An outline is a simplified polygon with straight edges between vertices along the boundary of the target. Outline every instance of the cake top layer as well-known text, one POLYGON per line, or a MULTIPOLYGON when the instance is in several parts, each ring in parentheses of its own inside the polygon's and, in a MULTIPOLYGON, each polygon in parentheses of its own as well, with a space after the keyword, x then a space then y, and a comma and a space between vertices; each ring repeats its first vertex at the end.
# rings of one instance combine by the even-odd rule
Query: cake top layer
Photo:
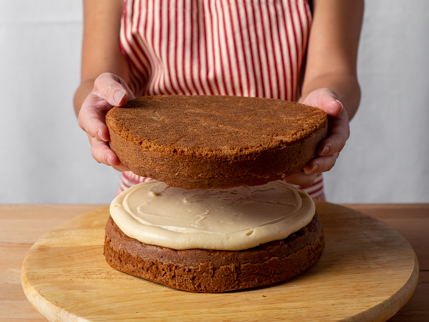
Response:
POLYGON ((311 198, 303 191, 282 181, 274 181, 262 186, 240 187, 228 189, 188 190, 170 187, 164 183, 154 180, 137 185, 123 192, 112 201, 110 208, 111 216, 120 229, 128 236, 144 243, 176 249, 192 249, 239 250, 248 249, 271 241, 283 239, 302 228, 310 222, 315 213, 315 205, 311 198))
POLYGON ((244 155, 283 147, 310 136, 316 130, 326 126, 328 116, 322 110, 312 107, 282 100, 225 96, 146 96, 129 101, 124 107, 111 109, 105 118, 110 131, 114 131, 126 139, 149 151, 201 156, 214 154, 231 155, 244 155))

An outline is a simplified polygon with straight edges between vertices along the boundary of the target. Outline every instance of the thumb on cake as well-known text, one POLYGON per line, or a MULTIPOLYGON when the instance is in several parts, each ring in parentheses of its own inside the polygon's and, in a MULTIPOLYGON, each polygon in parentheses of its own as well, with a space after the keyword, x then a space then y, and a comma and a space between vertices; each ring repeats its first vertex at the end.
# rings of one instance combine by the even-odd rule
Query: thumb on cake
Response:
POLYGON ((337 116, 342 112, 344 108, 336 93, 332 90, 328 88, 321 88, 311 92, 304 100, 302 103, 306 105, 312 106, 323 110, 330 116, 337 116))
POLYGON ((102 99, 109 103, 112 106, 122 106, 126 104, 130 99, 134 99, 135 96, 127 84, 122 78, 117 75, 110 73, 103 73, 97 77, 94 83, 94 93, 102 99))

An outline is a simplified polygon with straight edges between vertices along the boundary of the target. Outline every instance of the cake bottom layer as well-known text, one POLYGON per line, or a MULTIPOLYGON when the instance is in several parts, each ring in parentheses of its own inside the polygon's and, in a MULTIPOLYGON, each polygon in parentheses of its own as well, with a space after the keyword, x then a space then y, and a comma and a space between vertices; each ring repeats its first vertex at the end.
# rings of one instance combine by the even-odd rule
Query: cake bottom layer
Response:
POLYGON ((146 244, 125 235, 110 217, 106 225, 106 231, 104 253, 107 263, 114 269, 177 289, 195 292, 224 292, 264 286, 286 281, 305 272, 319 260, 324 248, 324 238, 322 226, 317 212, 311 222, 300 230, 284 239, 263 244, 257 247, 240 251, 223 251, 198 249, 180 250, 146 244))

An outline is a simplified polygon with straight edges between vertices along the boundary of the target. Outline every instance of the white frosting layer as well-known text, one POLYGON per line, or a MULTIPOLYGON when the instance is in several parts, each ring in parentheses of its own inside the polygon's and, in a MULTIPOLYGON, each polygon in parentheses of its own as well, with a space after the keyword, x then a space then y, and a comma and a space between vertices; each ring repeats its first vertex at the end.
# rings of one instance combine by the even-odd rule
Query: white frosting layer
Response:
POLYGON ((313 200, 303 191, 282 181, 275 181, 262 186, 230 188, 232 189, 190 190, 170 187, 164 183, 157 181, 149 181, 132 187, 118 195, 111 203, 110 212, 113 219, 120 229, 127 235, 144 243, 167 247, 175 249, 191 249, 195 248, 225 250, 239 250, 248 249, 270 241, 283 239, 302 228, 310 222, 315 212, 315 206, 313 200))

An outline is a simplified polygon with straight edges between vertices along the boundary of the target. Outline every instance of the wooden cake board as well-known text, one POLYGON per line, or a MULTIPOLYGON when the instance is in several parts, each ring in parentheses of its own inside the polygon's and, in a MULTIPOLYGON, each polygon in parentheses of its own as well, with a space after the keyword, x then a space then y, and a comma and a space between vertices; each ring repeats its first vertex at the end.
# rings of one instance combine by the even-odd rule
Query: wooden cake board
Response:
POLYGON ((173 289, 116 271, 106 264, 103 254, 104 230, 109 214, 108 206, 79 216, 59 226, 45 235, 32 246, 23 263, 21 276, 23 289, 28 299, 35 308, 50 321, 132 321, 149 320, 200 321, 228 320, 265 321, 283 320, 296 321, 384 321, 393 316, 410 298, 418 282, 418 263, 413 249, 401 235, 385 224, 363 213, 338 205, 322 202, 315 202, 322 221, 326 242, 324 253, 318 263, 303 275, 285 283, 262 288, 220 294, 192 293, 173 289))

